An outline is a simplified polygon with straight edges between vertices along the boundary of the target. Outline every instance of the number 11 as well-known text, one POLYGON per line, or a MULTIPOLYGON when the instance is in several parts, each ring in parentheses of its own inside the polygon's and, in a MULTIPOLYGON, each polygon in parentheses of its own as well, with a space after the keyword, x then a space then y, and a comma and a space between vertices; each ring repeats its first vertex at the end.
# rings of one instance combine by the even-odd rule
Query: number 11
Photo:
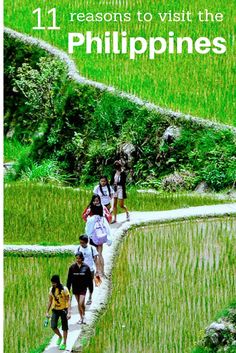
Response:
POLYGON ((52 12, 52 26, 47 28, 43 26, 41 26, 41 8, 38 8, 33 11, 33 14, 37 13, 38 15, 38 23, 36 27, 33 27, 33 29, 40 30, 46 29, 51 30, 58 30, 61 28, 56 26, 56 8, 52 8, 52 9, 48 11, 48 14, 51 14, 52 12))

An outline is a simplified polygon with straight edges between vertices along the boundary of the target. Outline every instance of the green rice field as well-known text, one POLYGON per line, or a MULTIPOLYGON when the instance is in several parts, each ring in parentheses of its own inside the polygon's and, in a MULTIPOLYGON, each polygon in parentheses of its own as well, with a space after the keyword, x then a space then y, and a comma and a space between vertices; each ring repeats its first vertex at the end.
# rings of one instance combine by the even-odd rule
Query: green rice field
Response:
MULTIPOLYGON (((70 188, 60 188, 50 185, 44 185, 22 182, 5 184, 4 195, 4 230, 5 228, 4 241, 7 244, 30 244, 53 245, 78 243, 78 236, 84 232, 85 224, 81 216, 83 211, 90 201, 92 194, 92 190, 78 190, 70 188)), ((222 203, 227 202, 224 200, 218 200, 213 197, 209 197, 196 195, 190 195, 174 193, 155 194, 139 193, 135 190, 130 190, 128 193, 128 198, 126 203, 130 211, 141 211, 166 210, 194 206, 222 203)))
POLYGON ((49 289, 51 285, 50 279, 53 274, 60 274, 62 283, 65 284, 67 277, 67 272, 69 267, 74 260, 73 256, 65 256, 61 255, 60 257, 39 257, 35 258, 31 257, 27 258, 23 257, 6 257, 4 261, 4 349, 4 353, 37 353, 36 349, 47 345, 53 334, 52 330, 48 327, 43 326, 45 315, 47 309, 49 289))
POLYGON ((4 11, 5 25, 20 32, 29 34, 35 37, 43 39, 49 43, 68 52, 68 33, 77 32, 84 34, 88 31, 104 40, 105 32, 126 31, 128 37, 142 37, 147 40, 151 37, 162 37, 168 40, 169 32, 174 32, 175 37, 190 37, 194 41, 200 37, 208 37, 211 43, 215 37, 223 37, 226 41, 227 52, 219 56, 213 53, 201 54, 195 52, 188 54, 185 46, 182 54, 169 54, 168 51, 155 57, 154 60, 150 60, 147 54, 138 55, 135 60, 131 60, 127 54, 97 54, 93 46, 92 54, 86 54, 85 45, 76 48, 71 56, 75 61, 79 72, 87 78, 113 86, 120 90, 131 93, 147 101, 152 102, 162 107, 228 124, 236 125, 233 102, 235 94, 233 76, 234 58, 233 45, 233 24, 234 18, 233 14, 234 4, 232 0, 225 2, 221 0, 211 1, 187 1, 177 2, 172 0, 167 3, 163 1, 155 2, 148 0, 144 3, 139 0, 133 0, 132 5, 127 1, 107 1, 83 0, 43 2, 24 0, 5 0, 4 5, 4 11), (100 22, 80 22, 76 19, 72 20, 70 13, 99 13, 130 13, 131 21, 127 22, 104 21, 100 22), (192 22, 161 22, 158 13, 190 11, 192 15, 192 22), (52 27, 52 13, 47 14, 52 8, 56 8, 56 25, 61 28, 57 30, 41 30, 33 29, 37 24, 37 14, 32 12, 40 7, 42 12, 41 22, 44 27, 52 27), (212 14, 223 13, 223 20, 219 22, 215 21, 202 22, 198 21, 197 13, 206 9, 212 14), (137 17, 137 11, 151 13, 153 18, 151 22, 138 22, 137 17))
POLYGON ((211 220, 188 221, 141 228, 130 231, 121 246, 112 277, 112 293, 106 310, 97 323, 95 329, 95 336, 90 339, 90 344, 84 348, 83 353, 134 353, 190 353, 201 336, 202 330, 211 323, 217 313, 235 299, 236 283, 235 279, 236 251, 236 218, 223 218, 211 220))

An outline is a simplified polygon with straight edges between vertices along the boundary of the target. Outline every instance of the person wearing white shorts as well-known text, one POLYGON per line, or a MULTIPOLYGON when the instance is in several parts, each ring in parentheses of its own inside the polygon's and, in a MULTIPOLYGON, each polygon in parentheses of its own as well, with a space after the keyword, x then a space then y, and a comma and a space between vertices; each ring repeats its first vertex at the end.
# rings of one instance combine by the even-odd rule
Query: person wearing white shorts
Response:
POLYGON ((127 207, 124 203, 124 199, 127 198, 126 191, 126 175, 124 171, 122 169, 122 165, 120 161, 115 161, 114 164, 115 167, 115 171, 112 176, 111 180, 111 184, 114 191, 115 192, 113 196, 114 200, 113 209, 114 218, 112 222, 112 223, 116 223, 117 221, 117 203, 119 199, 119 206, 123 209, 124 209, 126 213, 127 221, 131 220, 130 219, 130 216, 127 207))

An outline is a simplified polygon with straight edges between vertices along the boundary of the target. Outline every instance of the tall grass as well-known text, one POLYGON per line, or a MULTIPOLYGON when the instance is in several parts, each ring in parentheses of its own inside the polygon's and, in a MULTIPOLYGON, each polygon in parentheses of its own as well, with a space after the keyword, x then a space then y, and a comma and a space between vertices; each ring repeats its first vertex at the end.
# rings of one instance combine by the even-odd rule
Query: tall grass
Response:
POLYGON ((4 353, 33 353, 40 344, 43 352, 43 346, 46 346, 53 333, 50 327, 44 328, 43 323, 47 307, 49 289, 51 284, 50 279, 53 274, 59 274, 61 278, 62 283, 65 284, 67 276, 67 271, 69 266, 73 261, 73 257, 59 256, 61 257, 36 258, 6 257, 4 263, 4 353))
POLYGON ((178 192, 169 193, 167 192, 161 192, 157 194, 149 193, 144 192, 140 193, 135 189, 128 190, 128 197, 125 201, 130 210, 141 211, 161 211, 189 207, 216 204, 228 201, 223 200, 223 201, 216 198, 212 195, 212 196, 196 194, 190 194, 178 192))
POLYGON ((223 123, 235 124, 233 100, 234 95, 233 74, 233 17, 234 1, 225 2, 221 0, 213 1, 183 1, 179 3, 172 1, 167 4, 163 1, 156 3, 151 0, 147 0, 144 4, 137 0, 132 1, 132 7, 126 2, 98 2, 94 0, 85 0, 52 4, 47 2, 39 4, 35 1, 5 0, 5 24, 9 27, 45 40, 59 48, 68 51, 68 33, 92 31, 94 36, 100 36, 104 39, 104 31, 126 31, 129 37, 142 36, 146 38, 160 36, 168 39, 168 31, 173 31, 176 37, 190 36, 195 40, 200 37, 204 36, 209 38, 211 42, 215 37, 222 36, 227 40, 227 52, 223 55, 208 54, 202 55, 197 53, 167 54, 158 55, 155 60, 149 60, 148 55, 141 55, 135 60, 129 60, 128 55, 98 54, 94 52, 90 55, 86 54, 84 46, 76 49, 72 57, 76 62, 79 72, 84 76, 116 87, 121 90, 134 94, 146 100, 174 110, 219 121, 223 123), (101 22, 70 22, 70 12, 85 13, 128 12, 132 13, 132 21, 127 23, 101 22), (42 20, 45 26, 51 26, 51 17, 46 13, 53 7, 57 7, 57 24, 61 26, 61 30, 32 30, 37 22, 36 16, 31 13, 38 7, 42 8, 42 20), (155 15, 159 12, 182 12, 183 9, 191 11, 194 16, 192 22, 167 22, 161 23, 155 15), (205 9, 212 13, 222 12, 225 19, 221 22, 198 22, 197 17, 197 12, 205 9), (137 11, 153 13, 154 19, 151 23, 137 22, 137 11))
MULTIPOLYGON (((50 185, 37 184, 26 182, 19 183, 10 183, 5 185, 4 200, 4 211, 5 243, 16 244, 38 244, 42 243, 47 244, 68 244, 77 243, 79 235, 84 232, 85 224, 81 217, 83 211, 90 201, 92 194, 92 189, 82 190, 77 190, 70 188, 60 188, 50 185)), ((127 205, 130 211, 141 211, 164 210, 173 209, 183 207, 221 203, 226 201, 218 200, 212 198, 197 196, 188 196, 185 194, 141 194, 132 189, 128 194, 127 205)))
POLYGON ((31 183, 6 184, 5 191, 5 208, 4 212, 5 232, 5 243, 25 243, 34 244, 39 243, 56 244, 69 244, 74 242, 78 242, 79 235, 84 232, 85 224, 81 216, 84 209, 90 201, 91 192, 87 191, 75 191, 71 188, 60 188, 49 185, 39 185, 31 183))
POLYGON ((199 339, 201 330, 209 324, 217 312, 235 299, 236 284, 235 280, 236 218, 223 218, 206 221, 189 221, 149 227, 145 227, 129 232, 120 249, 112 279, 112 294, 104 315, 98 320, 95 335, 91 340, 90 344, 82 353, 131 353, 135 352, 150 353, 189 353, 199 339))
POLYGON ((4 141, 4 162, 11 162, 19 159, 19 157, 28 153, 30 148, 30 145, 23 144, 17 140, 15 139, 11 139, 5 138, 4 141))

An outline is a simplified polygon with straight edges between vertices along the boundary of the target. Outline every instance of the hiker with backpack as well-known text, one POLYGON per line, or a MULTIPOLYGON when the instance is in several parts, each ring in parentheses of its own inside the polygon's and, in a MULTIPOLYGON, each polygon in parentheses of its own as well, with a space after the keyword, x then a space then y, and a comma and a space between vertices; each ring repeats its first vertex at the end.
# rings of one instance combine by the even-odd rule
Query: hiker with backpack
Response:
POLYGON ((89 216, 90 217, 94 215, 98 215, 101 217, 105 217, 108 223, 110 223, 112 218, 112 217, 109 211, 106 206, 102 204, 100 196, 98 194, 94 194, 89 204, 84 211, 82 215, 82 217, 86 223, 89 216))
POLYGON ((68 320, 71 318, 70 299, 69 289, 61 284, 59 275, 52 275, 51 282, 52 286, 49 292, 49 300, 46 315, 47 318, 49 318, 49 312, 52 308, 51 325, 52 329, 58 337, 57 342, 57 346, 58 344, 60 350, 66 350, 66 344, 68 332, 68 320), (62 327, 63 335, 63 343, 62 341, 62 337, 61 333, 58 328, 58 319, 61 318, 62 327))
POLYGON ((102 205, 106 206, 106 207, 110 212, 111 206, 111 204, 114 193, 114 191, 110 185, 107 177, 105 176, 101 176, 99 182, 99 184, 94 188, 93 192, 95 195, 99 195, 101 200, 102 205))
POLYGON ((104 260, 102 254, 103 248, 103 244, 107 243, 107 245, 111 245, 112 242, 111 239, 110 227, 108 222, 110 222, 112 217, 107 208, 101 204, 101 200, 99 195, 93 195, 90 203, 86 209, 83 213, 82 217, 86 222, 85 232, 88 236, 90 240, 90 244, 96 247, 99 255, 99 268, 102 276, 105 276, 104 271, 104 260))
POLYGON ((72 291, 76 299, 78 304, 78 308, 80 316, 79 324, 85 324, 84 318, 85 314, 85 297, 88 288, 91 294, 93 291, 93 282, 92 275, 90 269, 88 265, 84 263, 84 257, 83 252, 79 251, 75 253, 76 259, 75 263, 71 265, 68 272, 67 283, 68 290, 70 291, 72 285, 72 291))
MULTIPOLYGON (((76 252, 80 251, 83 253, 84 257, 84 263, 88 265, 90 269, 92 275, 92 279, 94 279, 94 276, 99 277, 99 262, 98 253, 96 247, 93 246, 89 244, 88 243, 89 240, 87 235, 84 234, 79 237, 80 242, 80 246, 78 248, 76 252)), ((89 297, 86 303, 89 306, 92 302, 92 292, 89 291, 89 297)))

